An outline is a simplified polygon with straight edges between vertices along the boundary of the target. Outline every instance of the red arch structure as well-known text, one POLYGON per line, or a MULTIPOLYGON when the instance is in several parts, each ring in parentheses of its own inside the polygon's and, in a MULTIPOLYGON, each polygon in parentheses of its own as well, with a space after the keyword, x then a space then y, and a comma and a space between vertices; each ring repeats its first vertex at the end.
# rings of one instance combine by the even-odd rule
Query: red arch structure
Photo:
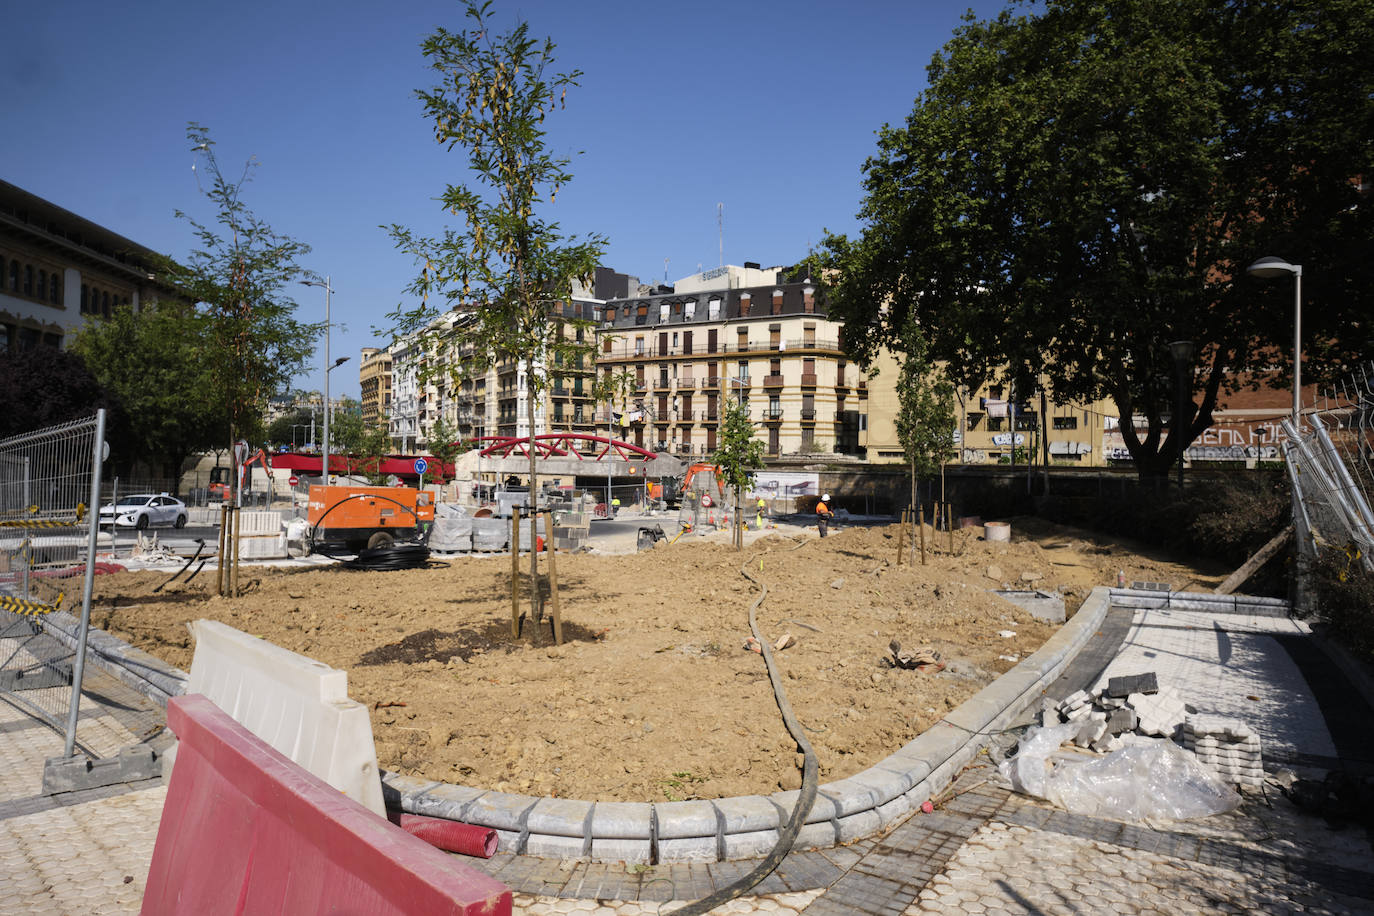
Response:
POLYGON ((492 436, 478 437, 478 442, 491 442, 478 453, 483 457, 509 458, 515 456, 529 457, 532 448, 538 458, 555 457, 571 457, 581 460, 599 461, 608 458, 617 458, 627 461, 649 461, 659 457, 656 453, 630 443, 601 436, 571 433, 553 433, 529 437, 514 437, 492 436))

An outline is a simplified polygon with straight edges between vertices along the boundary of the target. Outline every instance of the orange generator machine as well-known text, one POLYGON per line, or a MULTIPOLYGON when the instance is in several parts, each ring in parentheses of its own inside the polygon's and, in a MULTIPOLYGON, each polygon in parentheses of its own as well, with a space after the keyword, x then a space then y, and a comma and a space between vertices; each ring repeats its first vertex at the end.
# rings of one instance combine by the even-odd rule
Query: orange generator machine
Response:
POLYGON ((344 544, 351 551, 391 548, 399 541, 408 542, 426 540, 434 519, 434 506, 430 492, 400 487, 338 486, 312 485, 309 492, 307 519, 311 529, 311 539, 316 543, 344 544))

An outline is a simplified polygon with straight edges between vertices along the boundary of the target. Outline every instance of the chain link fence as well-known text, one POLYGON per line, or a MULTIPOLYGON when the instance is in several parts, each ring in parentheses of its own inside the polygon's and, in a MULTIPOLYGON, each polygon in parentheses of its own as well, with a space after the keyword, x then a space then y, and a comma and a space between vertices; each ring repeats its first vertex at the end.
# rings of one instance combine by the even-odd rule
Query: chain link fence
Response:
POLYGON ((77 746, 90 755, 91 749, 77 741, 77 725, 94 570, 105 415, 103 409, 94 416, 0 441, 0 697, 24 710, 65 736, 65 756, 70 757, 77 746), (44 617, 64 610, 81 619, 74 650, 45 633, 44 617))

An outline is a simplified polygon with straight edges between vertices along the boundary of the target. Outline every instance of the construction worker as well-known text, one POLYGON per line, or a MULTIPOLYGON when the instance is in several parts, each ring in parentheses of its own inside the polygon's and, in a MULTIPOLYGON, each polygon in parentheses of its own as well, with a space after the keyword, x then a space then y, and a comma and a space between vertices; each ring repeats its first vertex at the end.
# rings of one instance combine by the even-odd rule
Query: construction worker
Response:
POLYGON ((620 499, 618 497, 614 497, 611 501, 611 518, 615 518, 618 514, 619 509, 621 505, 620 499))
POLYGON ((767 511, 767 502, 761 495, 757 500, 756 507, 756 528, 760 530, 763 528, 764 517, 767 511))
POLYGON ((817 503, 816 510, 818 518, 818 525, 819 535, 822 539, 827 536, 829 523, 833 515, 829 503, 830 498, 828 494, 824 494, 819 502, 817 503))

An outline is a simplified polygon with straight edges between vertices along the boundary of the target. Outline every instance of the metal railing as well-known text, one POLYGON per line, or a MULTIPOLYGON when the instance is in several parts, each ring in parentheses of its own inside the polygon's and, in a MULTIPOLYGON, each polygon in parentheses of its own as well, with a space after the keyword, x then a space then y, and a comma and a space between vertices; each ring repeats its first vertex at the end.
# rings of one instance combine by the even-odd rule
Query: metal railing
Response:
POLYGON ((0 441, 0 691, 7 700, 65 736, 64 756, 70 757, 78 745, 77 728, 98 533, 99 484, 104 442, 105 411, 100 409, 94 417, 55 426, 0 441), (79 617, 75 650, 48 635, 42 619, 61 610, 79 617))

